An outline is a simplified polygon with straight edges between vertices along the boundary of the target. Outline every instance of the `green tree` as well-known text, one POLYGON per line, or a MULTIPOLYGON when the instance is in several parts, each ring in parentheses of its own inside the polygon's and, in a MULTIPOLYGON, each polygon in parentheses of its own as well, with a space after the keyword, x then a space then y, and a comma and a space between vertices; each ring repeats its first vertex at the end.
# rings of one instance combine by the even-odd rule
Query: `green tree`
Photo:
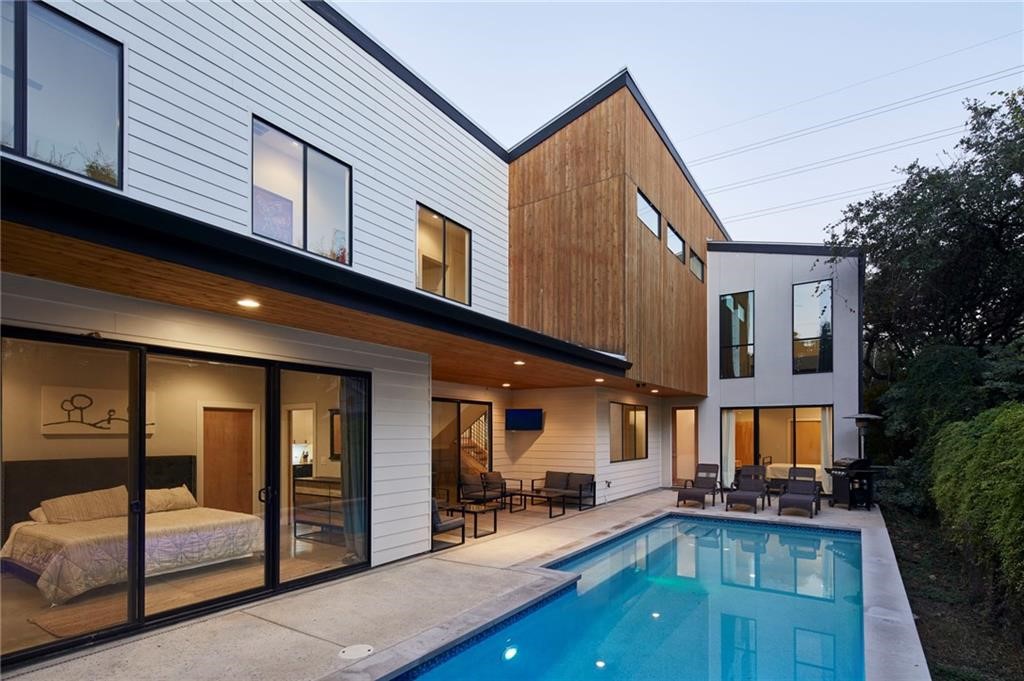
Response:
POLYGON ((996 105, 971 100, 965 104, 970 115, 965 135, 948 155, 946 165, 928 166, 916 161, 901 170, 907 179, 888 194, 877 193, 846 208, 840 221, 829 227, 831 246, 858 246, 867 258, 864 305, 867 378, 889 381, 926 345, 943 344, 972 348, 979 354, 1024 337, 1024 88, 1005 93, 996 105))

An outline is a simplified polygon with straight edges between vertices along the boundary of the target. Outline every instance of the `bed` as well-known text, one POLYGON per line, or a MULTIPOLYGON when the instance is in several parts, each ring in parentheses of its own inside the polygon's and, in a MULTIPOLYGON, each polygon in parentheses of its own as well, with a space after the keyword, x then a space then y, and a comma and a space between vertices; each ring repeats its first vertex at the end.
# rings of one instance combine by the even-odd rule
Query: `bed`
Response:
POLYGON ((814 469, 816 479, 822 486, 824 493, 831 493, 831 477, 825 473, 823 465, 810 464, 773 463, 766 466, 766 476, 770 479, 779 479, 784 480, 788 478, 788 474, 790 467, 795 466, 814 469))
MULTIPOLYGON (((61 523, 29 521, 14 524, 0 552, 0 557, 38 575, 37 587, 50 604, 61 604, 92 589, 125 582, 128 574, 127 516, 119 515, 61 523)), ((263 519, 248 514, 196 506, 190 507, 146 512, 145 575, 150 576, 190 569, 254 555, 264 550, 263 519)))

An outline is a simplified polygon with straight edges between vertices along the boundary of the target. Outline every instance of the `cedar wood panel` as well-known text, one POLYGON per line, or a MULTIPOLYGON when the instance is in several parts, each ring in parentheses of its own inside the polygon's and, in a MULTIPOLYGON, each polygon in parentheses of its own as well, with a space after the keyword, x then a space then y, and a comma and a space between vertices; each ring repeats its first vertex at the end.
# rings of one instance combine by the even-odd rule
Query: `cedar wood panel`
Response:
POLYGON ((705 286, 666 247, 667 220, 706 263, 706 240, 725 238, 633 96, 624 87, 511 164, 509 176, 510 234, 510 321, 584 346, 624 355, 634 363, 627 376, 637 382, 699 395, 707 394, 706 340, 707 310, 705 286), (638 186, 662 214, 661 238, 656 237, 636 218, 635 195, 638 186))

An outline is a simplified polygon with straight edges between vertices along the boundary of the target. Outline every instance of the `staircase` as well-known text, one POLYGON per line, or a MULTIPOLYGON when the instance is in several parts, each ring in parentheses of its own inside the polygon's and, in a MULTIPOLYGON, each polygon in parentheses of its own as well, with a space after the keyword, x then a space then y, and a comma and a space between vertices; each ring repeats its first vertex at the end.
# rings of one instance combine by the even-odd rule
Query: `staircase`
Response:
POLYGON ((462 472, 478 474, 489 470, 489 430, 487 422, 487 412, 485 411, 468 426, 460 435, 460 455, 462 472))

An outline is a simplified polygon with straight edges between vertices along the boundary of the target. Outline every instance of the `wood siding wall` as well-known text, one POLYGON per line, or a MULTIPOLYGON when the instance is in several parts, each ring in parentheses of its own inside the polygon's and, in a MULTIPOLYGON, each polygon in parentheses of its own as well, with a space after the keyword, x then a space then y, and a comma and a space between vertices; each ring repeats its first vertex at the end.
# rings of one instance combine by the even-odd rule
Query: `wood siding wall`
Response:
POLYGON ((124 44, 124 193, 129 197, 233 231, 251 234, 251 121, 254 114, 353 166, 353 267, 357 271, 409 289, 415 288, 416 202, 421 202, 472 229, 472 309, 507 320, 507 164, 307 6, 297 2, 257 3, 106 3, 79 0, 57 4, 62 11, 124 44))
POLYGON ((666 247, 667 222, 671 224, 706 264, 706 240, 725 238, 635 99, 624 87, 510 165, 509 174, 510 321, 578 344, 624 355, 634 363, 628 378, 679 393, 707 395, 707 315, 705 286, 666 247), (656 237, 636 218, 636 193, 638 186, 662 214, 661 238, 656 237))

